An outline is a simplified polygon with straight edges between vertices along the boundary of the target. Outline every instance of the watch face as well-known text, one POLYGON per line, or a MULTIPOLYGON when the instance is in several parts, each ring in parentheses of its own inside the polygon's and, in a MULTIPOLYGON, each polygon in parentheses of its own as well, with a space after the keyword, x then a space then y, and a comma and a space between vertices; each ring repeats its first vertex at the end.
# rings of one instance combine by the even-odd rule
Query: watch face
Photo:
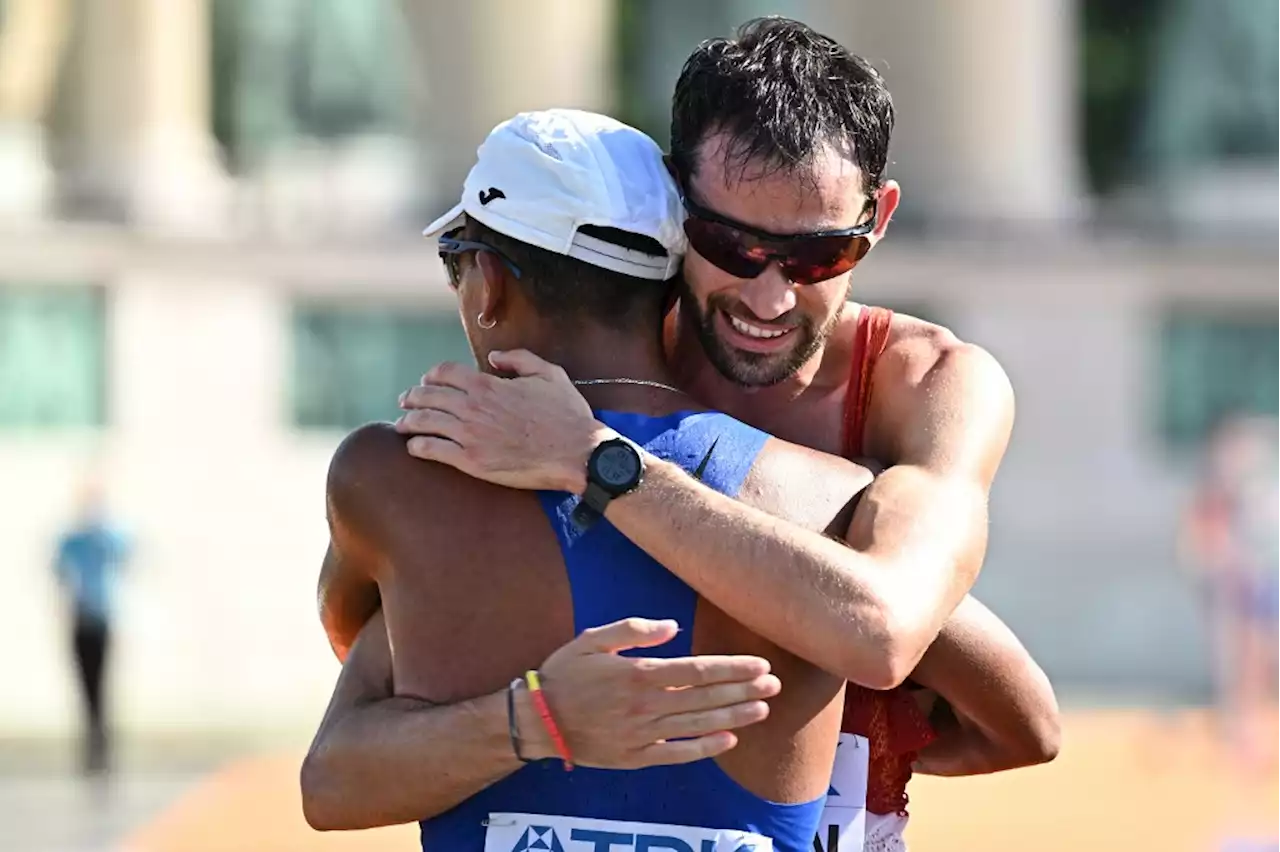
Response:
POLYGON ((612 446, 603 449, 596 460, 595 473, 600 482, 607 487, 626 487, 634 482, 640 471, 640 460, 633 449, 623 446, 612 446))

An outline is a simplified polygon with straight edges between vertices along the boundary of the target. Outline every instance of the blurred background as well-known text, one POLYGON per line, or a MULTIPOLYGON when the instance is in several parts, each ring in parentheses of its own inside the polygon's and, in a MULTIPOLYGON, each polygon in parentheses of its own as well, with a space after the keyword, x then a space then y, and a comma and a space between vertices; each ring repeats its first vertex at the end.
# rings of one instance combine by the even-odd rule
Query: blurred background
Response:
POLYGON ((906 192, 889 238, 855 274, 856 297, 934 320, 993 351, 1018 390, 1018 425, 992 500, 991 548, 977 592, 1012 626, 1051 675, 1068 715, 1063 757, 1050 766, 989 779, 914 783, 915 849, 1275 849, 1277 350, 1277 3, 1260 0, 916 0, 700 0, 0 0, 0 591, 9 624, 0 656, 0 848, 12 850, 414 848, 412 830, 339 837, 309 834, 297 809, 296 769, 338 670, 315 616, 314 583, 327 539, 322 492, 328 459, 346 429, 393 415, 396 396, 439 359, 468 357, 441 266, 418 230, 452 201, 485 133, 515 111, 566 105, 614 113, 666 143, 670 92, 685 56, 700 41, 767 12, 801 18, 871 59, 887 77, 899 114, 889 170, 906 192), (80 676, 103 670, 105 723, 86 741, 80 676), (1244 572, 1261 592, 1244 607, 1222 603, 1244 572), (109 631, 72 619, 73 603, 96 607, 109 631))

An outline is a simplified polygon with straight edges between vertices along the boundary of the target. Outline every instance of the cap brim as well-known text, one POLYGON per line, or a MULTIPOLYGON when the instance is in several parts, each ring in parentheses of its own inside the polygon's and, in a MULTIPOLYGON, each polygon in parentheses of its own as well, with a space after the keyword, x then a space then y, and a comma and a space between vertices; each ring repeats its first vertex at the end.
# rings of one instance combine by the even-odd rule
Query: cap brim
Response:
POLYGON ((464 204, 460 202, 449 211, 430 224, 423 232, 423 236, 427 238, 436 238, 450 228, 464 213, 464 204))

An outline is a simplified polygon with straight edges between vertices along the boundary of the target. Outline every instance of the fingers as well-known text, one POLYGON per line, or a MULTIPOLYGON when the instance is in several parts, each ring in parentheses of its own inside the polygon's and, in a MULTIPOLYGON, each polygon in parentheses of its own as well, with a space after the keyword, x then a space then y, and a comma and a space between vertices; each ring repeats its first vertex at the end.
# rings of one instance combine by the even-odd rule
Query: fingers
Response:
POLYGON ((655 721, 648 729, 655 740, 667 740, 706 736, 714 733, 727 731, 763 721, 769 714, 768 704, 763 701, 749 701, 731 706, 671 715, 655 721))
POLYGON ((401 434, 434 436, 441 437, 460 443, 463 436, 462 422, 453 414, 433 409, 415 409, 406 412, 397 419, 394 425, 397 432, 401 434))
POLYGON ((644 648, 657 646, 672 640, 679 630, 678 624, 673 620, 655 620, 640 618, 628 618, 613 623, 585 630, 574 641, 575 649, 583 654, 598 653, 614 653, 633 648, 644 648))
POLYGON ((685 689, 668 690, 654 702, 655 709, 665 716, 726 707, 776 697, 781 691, 781 682, 775 675, 767 674, 746 682, 716 684, 685 689))
POLYGON ((410 455, 423 460, 440 462, 467 473, 466 456, 460 445, 448 439, 428 436, 418 436, 409 440, 407 448, 410 455))
POLYGON ((646 681, 652 685, 673 688, 708 685, 718 683, 749 681, 769 673, 771 664, 763 658, 743 655, 704 655, 669 659, 648 659, 637 661, 638 668, 643 671, 646 681))
POLYGON ((494 368, 504 372, 511 373, 524 377, 535 377, 551 378, 559 368, 527 350, 518 349, 509 351, 495 351, 490 353, 488 357, 489 362, 494 368))
POLYGON ((466 392, 454 387, 431 384, 423 384, 410 389, 402 394, 399 401, 400 407, 404 409, 429 409, 450 410, 452 406, 456 405, 466 399, 466 392))
POLYGON ((423 376, 422 383, 425 387, 433 385, 453 388, 465 391, 474 389, 482 385, 486 379, 491 378, 473 368, 454 362, 444 362, 432 368, 423 376))
POLYGON ((640 768, 659 765, 672 765, 689 763, 717 756, 728 751, 737 745, 737 737, 729 731, 720 731, 708 735, 691 739, 653 743, 635 752, 631 764, 634 768, 640 768))

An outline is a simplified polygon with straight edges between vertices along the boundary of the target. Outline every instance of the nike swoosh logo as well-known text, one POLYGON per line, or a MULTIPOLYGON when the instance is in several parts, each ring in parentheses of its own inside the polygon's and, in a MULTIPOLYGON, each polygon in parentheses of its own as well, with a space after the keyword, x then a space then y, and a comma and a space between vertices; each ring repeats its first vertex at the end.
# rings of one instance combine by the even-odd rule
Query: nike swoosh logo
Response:
POLYGON ((718 436, 713 442, 705 455, 702 459, 692 475, 695 480, 702 481, 706 469, 711 459, 713 453, 718 443, 718 436))

